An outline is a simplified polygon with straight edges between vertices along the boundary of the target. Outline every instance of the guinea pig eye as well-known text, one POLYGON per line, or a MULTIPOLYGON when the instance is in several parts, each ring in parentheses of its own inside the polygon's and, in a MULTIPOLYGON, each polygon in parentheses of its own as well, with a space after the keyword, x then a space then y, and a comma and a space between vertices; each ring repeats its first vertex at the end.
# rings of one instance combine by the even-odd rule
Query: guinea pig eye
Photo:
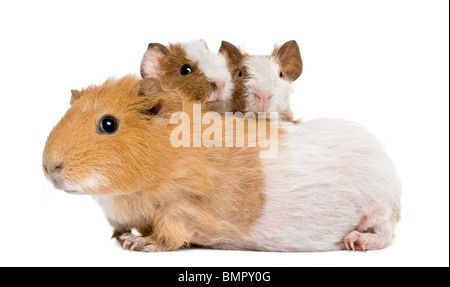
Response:
POLYGON ((243 75, 243 71, 241 70, 239 70, 238 75, 238 76, 240 79, 243 75))
POLYGON ((191 66, 189 64, 185 64, 181 67, 180 72, 180 74, 184 76, 185 76, 192 73, 193 72, 191 66))
POLYGON ((118 119, 113 116, 109 115, 106 115, 100 120, 98 128, 98 132, 101 134, 112 134, 116 132, 119 126, 119 122, 118 119))
POLYGON ((280 78, 284 78, 285 76, 283 72, 284 71, 280 71, 280 75, 279 73, 280 78))

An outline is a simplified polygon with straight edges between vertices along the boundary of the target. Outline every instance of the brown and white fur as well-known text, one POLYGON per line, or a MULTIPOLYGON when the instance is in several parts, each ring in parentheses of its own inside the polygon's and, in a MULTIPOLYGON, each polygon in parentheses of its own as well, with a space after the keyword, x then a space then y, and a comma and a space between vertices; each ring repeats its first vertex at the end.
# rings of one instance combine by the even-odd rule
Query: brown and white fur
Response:
POLYGON ((298 44, 294 41, 290 41, 280 46, 276 46, 270 56, 265 56, 249 55, 233 45, 229 42, 223 41, 219 51, 222 54, 226 57, 228 66, 232 76, 235 88, 231 102, 231 110, 234 112, 253 112, 254 114, 263 113, 262 116, 270 115, 270 112, 279 112, 279 118, 285 121, 294 122, 293 114, 290 108, 289 97, 293 90, 291 83, 297 79, 301 74, 303 69, 303 65, 298 44))
POLYGON ((177 91, 182 97, 185 102, 199 103, 204 104, 207 110, 222 112, 228 111, 227 104, 232 94, 234 86, 223 55, 215 53, 209 50, 205 41, 201 40, 195 40, 193 41, 169 44, 168 46, 157 43, 150 43, 143 57, 141 64, 141 75, 143 78, 154 77, 159 78, 164 89, 177 91), (184 75, 179 71, 184 65, 189 65, 192 73, 184 75))
POLYGON ((400 185, 392 163, 379 142, 368 132, 355 124, 341 120, 323 119, 307 121, 299 125, 280 122, 278 155, 273 158, 259 158, 260 147, 196 148, 183 147, 174 148, 168 139, 175 125, 168 124, 170 115, 182 110, 188 113, 189 108, 182 108, 182 100, 177 93, 163 90, 158 80, 151 78, 140 80, 132 75, 119 79, 110 79, 100 86, 90 86, 73 94, 71 107, 49 135, 43 154, 44 173, 56 188, 77 194, 90 194, 98 200, 114 229, 114 235, 127 249, 142 251, 175 250, 192 244, 227 249, 279 251, 323 251, 345 249, 363 250, 385 248, 392 240, 400 209, 400 185), (117 131, 110 134, 102 133, 99 124, 106 114, 119 120, 117 131), (135 228, 139 234, 131 233, 135 228))

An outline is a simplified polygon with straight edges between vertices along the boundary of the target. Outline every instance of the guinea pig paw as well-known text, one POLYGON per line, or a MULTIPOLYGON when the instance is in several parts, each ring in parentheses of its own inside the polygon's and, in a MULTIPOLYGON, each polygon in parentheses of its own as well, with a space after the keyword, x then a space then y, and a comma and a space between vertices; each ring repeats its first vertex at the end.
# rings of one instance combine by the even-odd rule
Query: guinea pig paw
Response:
POLYGON ((123 249, 132 251, 147 252, 152 252, 156 251, 156 247, 153 245, 148 243, 143 237, 134 235, 129 233, 127 233, 119 237, 119 242, 121 242, 122 246, 123 249))
POLYGON ((126 233, 130 233, 132 231, 119 231, 115 230, 113 233, 113 236, 112 234, 111 239, 116 239, 120 241, 120 237, 126 233))
POLYGON ((371 235, 369 234, 361 233, 355 230, 350 233, 346 236, 345 235, 344 242, 345 247, 347 250, 360 251, 367 251, 369 248, 369 244, 370 238, 366 235, 371 235))

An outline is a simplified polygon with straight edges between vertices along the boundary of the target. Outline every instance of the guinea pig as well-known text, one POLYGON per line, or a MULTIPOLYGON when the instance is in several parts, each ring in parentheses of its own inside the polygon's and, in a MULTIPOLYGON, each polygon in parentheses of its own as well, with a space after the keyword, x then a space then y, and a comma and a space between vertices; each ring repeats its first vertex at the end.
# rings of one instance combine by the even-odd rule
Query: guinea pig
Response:
MULTIPOLYGON (((110 79, 101 85, 93 85, 80 91, 73 92, 71 107, 49 135, 43 153, 43 168, 45 175, 57 188, 71 194, 88 194, 97 199, 114 229, 113 236, 117 238, 124 248, 137 251, 164 251, 175 250, 192 245, 223 249, 274 251, 326 251, 348 249, 361 251, 384 248, 391 243, 400 212, 400 184, 393 164, 377 139, 362 127, 344 120, 324 119, 306 121, 299 125, 278 121, 279 129, 275 136, 280 149, 274 157, 261 158, 261 145, 223 148, 202 146, 194 148, 188 146, 174 147, 170 136, 178 126, 171 119, 175 113, 182 111, 191 116, 183 106, 183 100, 175 91, 164 91, 156 78, 140 79, 134 76, 127 76, 120 79, 110 79)), ((230 119, 237 122, 251 120, 240 117, 230 119)), ((250 128, 240 130, 248 133, 250 128)))
POLYGON ((141 66, 141 75, 143 78, 154 77, 159 78, 164 89, 177 91, 185 101, 196 103, 206 104, 207 109, 222 112, 227 111, 227 104, 232 94, 234 86, 224 56, 220 54, 214 53, 208 49, 206 42, 202 40, 194 40, 194 41, 170 44, 167 46, 157 43, 150 43, 142 59, 141 66))
POLYGON ((293 114, 290 108, 289 97, 293 90, 291 83, 297 79, 301 74, 303 69, 303 64, 298 44, 294 41, 290 41, 280 46, 276 46, 270 56, 265 56, 249 55, 239 49, 229 42, 223 41, 221 46, 219 52, 225 56, 227 60, 228 67, 231 73, 235 87, 230 105, 233 112, 247 112, 260 113, 264 116, 269 115, 270 112, 278 112, 278 116, 281 120, 293 122, 293 114))

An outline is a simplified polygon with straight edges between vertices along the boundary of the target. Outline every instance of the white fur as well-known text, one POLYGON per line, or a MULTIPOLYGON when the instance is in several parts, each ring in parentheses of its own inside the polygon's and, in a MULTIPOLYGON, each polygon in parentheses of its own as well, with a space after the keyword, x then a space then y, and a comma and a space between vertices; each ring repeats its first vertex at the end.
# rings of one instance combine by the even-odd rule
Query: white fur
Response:
POLYGON ((290 83, 286 80, 280 77, 281 70, 279 64, 273 57, 261 56, 250 56, 244 63, 247 69, 250 79, 245 82, 245 96, 247 103, 247 110, 254 112, 258 112, 256 102, 254 97, 256 93, 259 93, 272 95, 270 106, 267 111, 267 113, 274 112, 284 113, 289 107, 289 96, 293 89, 290 83))
POLYGON ((106 177, 99 173, 96 173, 88 177, 75 183, 70 182, 66 180, 62 175, 46 175, 50 180, 55 183, 55 187, 59 189, 68 191, 74 194, 84 194, 87 189, 92 193, 93 191, 94 193, 101 188, 108 186, 108 181, 106 177))
POLYGON ((100 188, 107 186, 108 186, 108 181, 105 176, 102 175, 102 174, 96 173, 95 174, 81 181, 79 184, 84 190, 91 190, 95 192, 96 191, 100 188))
POLYGON ((114 196, 106 195, 102 195, 98 196, 93 196, 95 200, 96 200, 103 210, 107 218, 111 220, 116 220, 116 211, 114 203, 114 196))
POLYGON ((343 238, 357 228, 363 220, 374 220, 374 226, 384 226, 383 246, 389 244, 392 239, 394 225, 392 211, 400 208, 400 184, 393 164, 375 137, 357 125, 341 120, 319 119, 305 122, 299 125, 283 124, 287 131, 286 140, 282 142, 277 158, 263 159, 263 163, 266 180, 266 202, 262 215, 253 228, 251 234, 244 238, 237 238, 216 245, 229 248, 265 250, 272 251, 325 251, 342 249, 343 238))
POLYGON ((115 201, 116 197, 113 195, 94 195, 93 198, 95 199, 102 209, 106 217, 111 225, 114 229, 114 231, 123 232, 129 232, 130 229, 132 228, 125 223, 120 223, 124 221, 123 219, 117 216, 117 210, 115 206, 115 201))
MULTIPOLYGON (((216 83, 220 86, 224 85, 222 91, 222 100, 227 101, 231 98, 234 87, 229 70, 228 70, 225 57, 221 54, 214 53, 209 50, 206 44, 203 40, 197 40, 195 41, 185 42, 181 44, 185 51, 187 59, 197 63, 199 68, 206 77, 208 81, 216 83)), ((210 100, 214 100, 215 96, 213 92, 210 100)))

